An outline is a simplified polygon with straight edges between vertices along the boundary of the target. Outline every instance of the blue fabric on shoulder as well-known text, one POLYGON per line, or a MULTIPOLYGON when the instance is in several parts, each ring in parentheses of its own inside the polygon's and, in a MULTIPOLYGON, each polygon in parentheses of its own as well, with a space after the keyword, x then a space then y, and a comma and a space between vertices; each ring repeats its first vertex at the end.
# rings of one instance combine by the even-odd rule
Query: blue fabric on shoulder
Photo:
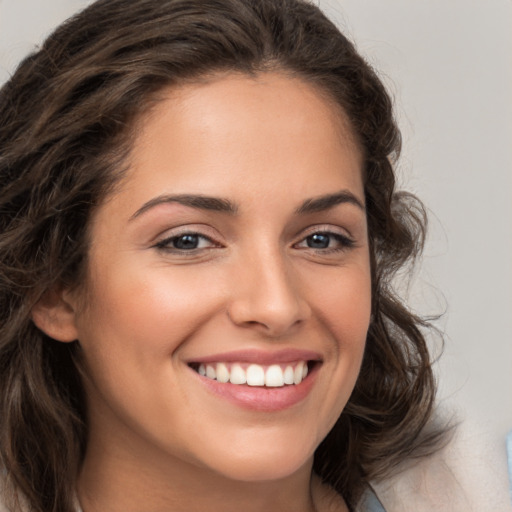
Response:
POLYGON ((511 499, 512 501, 512 430, 508 433, 507 438, 507 454, 508 462, 509 482, 509 487, 511 499))
POLYGON ((377 496, 371 488, 368 488, 365 492, 359 506, 355 512, 386 512, 381 502, 377 496))

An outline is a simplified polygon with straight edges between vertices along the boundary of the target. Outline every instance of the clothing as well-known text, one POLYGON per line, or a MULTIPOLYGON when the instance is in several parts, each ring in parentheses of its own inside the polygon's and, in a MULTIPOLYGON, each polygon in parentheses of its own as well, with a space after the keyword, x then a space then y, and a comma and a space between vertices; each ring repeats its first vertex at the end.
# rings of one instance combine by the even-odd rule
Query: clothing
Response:
MULTIPOLYGON (((405 463, 392 478, 373 484, 375 493, 368 489, 356 512, 512 512, 512 505, 509 493, 509 480, 507 472, 507 454, 510 465, 511 481, 512 479, 512 432, 507 439, 507 453, 503 437, 496 443, 488 442, 491 437, 489 432, 483 431, 470 424, 461 424, 453 439, 444 449, 429 457, 405 463)), ((9 512, 3 506, 0 498, 0 512, 9 512)), ((1 477, 0 479, 0 497, 1 495, 1 477)))
POLYGON ((382 504, 375 493, 374 493, 372 489, 368 489, 364 494, 361 502, 356 511, 357 512, 386 512, 382 504))
POLYGON ((491 422, 483 423, 468 420, 459 424, 450 441, 445 447, 429 457, 404 462, 402 466, 398 467, 395 474, 387 479, 374 483, 374 489, 388 512, 512 512, 512 505, 509 493, 509 482, 507 468, 507 457, 503 434, 500 440, 492 437, 496 435, 490 428, 491 422))
POLYGON ((508 433, 506 442, 507 444, 507 455, 508 463, 509 483, 509 490, 511 499, 512 501, 512 430, 508 433))

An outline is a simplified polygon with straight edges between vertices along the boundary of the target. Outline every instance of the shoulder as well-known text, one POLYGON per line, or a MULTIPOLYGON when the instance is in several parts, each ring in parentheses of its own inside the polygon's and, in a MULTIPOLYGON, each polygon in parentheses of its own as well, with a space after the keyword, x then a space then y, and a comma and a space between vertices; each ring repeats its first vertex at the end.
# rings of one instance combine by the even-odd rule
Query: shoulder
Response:
POLYGON ((434 511, 441 512, 512 512, 512 504, 509 496, 506 455, 503 439, 498 440, 489 432, 475 425, 464 424, 457 431, 448 445, 433 456, 405 465, 394 477, 375 485, 375 489, 387 512, 429 512, 434 511))

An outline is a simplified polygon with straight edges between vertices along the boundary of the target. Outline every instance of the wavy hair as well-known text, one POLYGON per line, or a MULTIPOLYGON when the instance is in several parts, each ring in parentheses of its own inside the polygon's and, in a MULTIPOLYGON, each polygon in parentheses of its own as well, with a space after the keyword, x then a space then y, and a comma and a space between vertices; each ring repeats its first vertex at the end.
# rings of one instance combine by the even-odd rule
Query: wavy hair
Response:
POLYGON ((78 341, 68 345, 49 338, 31 322, 31 308, 51 289, 81 285, 87 261, 89 219, 94 210, 121 180, 138 120, 157 99, 159 90, 219 72, 238 72, 252 75, 271 70, 296 76, 314 85, 344 110, 362 148, 372 275, 372 315, 362 368, 352 396, 336 424, 315 452, 314 471, 354 508, 368 482, 383 477, 406 457, 431 451, 442 431, 425 429, 433 413, 435 387, 425 335, 430 324, 410 312, 393 291, 392 277, 422 251, 426 220, 423 205, 410 194, 396 192, 393 165, 400 151, 400 135, 393 117, 392 102, 376 74, 339 30, 310 2, 296 0, 99 0, 60 26, 35 53, 27 57, 0 91, 0 458, 5 470, 6 488, 15 510, 24 499, 34 512, 72 512, 75 481, 87 444, 87 418, 77 359, 78 341))

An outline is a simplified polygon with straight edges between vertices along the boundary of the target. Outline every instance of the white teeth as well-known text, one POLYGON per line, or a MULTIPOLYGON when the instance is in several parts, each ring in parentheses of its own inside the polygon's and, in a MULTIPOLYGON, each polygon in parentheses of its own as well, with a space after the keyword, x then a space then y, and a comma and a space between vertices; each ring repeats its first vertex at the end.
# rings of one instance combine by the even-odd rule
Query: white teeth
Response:
POLYGON ((284 386, 284 378, 282 368, 278 365, 271 365, 267 370, 265 374, 265 385, 269 387, 280 387, 284 386))
POLYGON ((286 385, 300 384, 308 373, 308 367, 307 362, 302 361, 284 366, 277 364, 270 365, 265 367, 258 364, 249 364, 245 370, 243 364, 237 363, 230 364, 221 362, 209 364, 199 364, 196 371, 202 376, 223 383, 229 383, 239 385, 275 387, 282 387, 286 385))
POLYGON ((236 384, 238 385, 245 384, 247 380, 246 377, 246 373, 243 369, 239 364, 234 364, 231 369, 230 380, 231 384, 236 384))
POLYGON ((294 370, 292 366, 288 366, 285 368, 284 375, 284 383, 288 385, 294 384, 294 370))
POLYGON ((217 381, 224 383, 228 382, 230 379, 230 373, 227 367, 224 363, 217 363, 216 368, 216 375, 217 381))
POLYGON ((300 384, 302 381, 302 376, 303 372, 304 362, 300 361, 295 368, 294 373, 294 384, 300 384))
POLYGON ((265 383, 265 376, 264 369, 260 365, 252 364, 247 368, 246 377, 247 375, 247 384, 250 386, 263 386, 265 383))
POLYGON ((206 368, 206 376, 211 379, 216 379, 216 372, 213 366, 209 365, 207 365, 206 368))

